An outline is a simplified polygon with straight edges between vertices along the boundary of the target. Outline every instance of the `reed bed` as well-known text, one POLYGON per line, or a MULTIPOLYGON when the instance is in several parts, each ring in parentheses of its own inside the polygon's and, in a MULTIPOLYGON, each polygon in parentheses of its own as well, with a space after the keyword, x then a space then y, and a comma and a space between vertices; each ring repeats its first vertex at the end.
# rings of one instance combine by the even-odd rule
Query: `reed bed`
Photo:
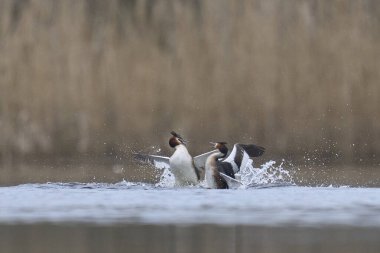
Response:
POLYGON ((297 157, 339 157, 340 161, 378 163, 380 150, 380 3, 376 0, 341 1, 337 0, 294 0, 186 1, 164 0, 70 0, 64 1, 42 0, 0 0, 0 143, 2 160, 39 154, 63 156, 86 153, 105 154, 143 149, 155 144, 167 152, 167 138, 171 130, 175 130, 191 140, 190 151, 196 153, 207 150, 209 141, 252 142, 266 146, 270 155, 297 157))

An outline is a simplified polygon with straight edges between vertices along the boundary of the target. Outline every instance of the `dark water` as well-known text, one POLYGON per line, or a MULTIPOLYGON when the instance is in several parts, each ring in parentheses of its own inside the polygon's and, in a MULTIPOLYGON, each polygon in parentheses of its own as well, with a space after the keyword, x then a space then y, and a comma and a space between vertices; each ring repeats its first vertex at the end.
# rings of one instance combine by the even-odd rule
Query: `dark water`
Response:
POLYGON ((36 224, 30 225, 20 224, 18 225, 0 225, 0 244, 1 252, 40 253, 47 252, 64 253, 68 252, 75 253, 131 252, 200 252, 211 253, 216 252, 221 253, 226 252, 282 252, 286 253, 303 252, 340 252, 344 253, 357 252, 369 252, 378 253, 380 248, 380 228, 330 227, 321 228, 289 227, 236 226, 200 225, 187 226, 167 225, 138 225, 134 224, 124 225, 100 226, 88 224, 36 224))

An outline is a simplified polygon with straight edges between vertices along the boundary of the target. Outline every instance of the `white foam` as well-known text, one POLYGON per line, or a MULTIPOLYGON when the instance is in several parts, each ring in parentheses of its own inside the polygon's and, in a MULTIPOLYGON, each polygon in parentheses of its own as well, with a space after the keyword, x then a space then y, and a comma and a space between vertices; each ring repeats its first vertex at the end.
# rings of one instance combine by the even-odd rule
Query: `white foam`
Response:
POLYGON ((277 184, 282 184, 284 183, 293 184, 293 180, 291 176, 289 171, 283 167, 284 162, 281 162, 278 166, 276 161, 271 160, 263 164, 258 168, 253 167, 253 163, 251 159, 250 159, 246 167, 242 169, 239 176, 242 183, 247 186, 254 185, 277 184))
POLYGON ((173 174, 172 174, 168 168, 165 168, 162 175, 161 175, 159 183, 156 184, 157 187, 173 188, 175 184, 175 178, 173 174))

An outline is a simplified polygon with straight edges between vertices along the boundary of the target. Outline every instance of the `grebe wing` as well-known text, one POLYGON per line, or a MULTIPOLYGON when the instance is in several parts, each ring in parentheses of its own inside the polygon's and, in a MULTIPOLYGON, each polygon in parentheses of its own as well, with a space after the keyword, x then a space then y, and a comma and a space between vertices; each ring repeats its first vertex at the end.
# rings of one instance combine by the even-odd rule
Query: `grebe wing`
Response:
POLYGON ((219 173, 224 179, 226 181, 229 188, 230 189, 237 189, 244 185, 239 181, 223 173, 219 173))
POLYGON ((254 144, 236 144, 234 145, 238 145, 251 157, 258 157, 264 154, 265 150, 265 148, 254 144))
POLYGON ((140 162, 153 165, 155 168, 162 169, 170 169, 169 157, 155 155, 151 155, 135 153, 133 155, 134 159, 140 162))
POLYGON ((206 161, 209 155, 211 155, 213 153, 218 152, 217 150, 214 150, 210 151, 206 153, 196 156, 193 158, 195 167, 199 169, 202 168, 206 167, 205 166, 206 161))
POLYGON ((265 152, 265 148, 252 144, 242 144, 236 143, 233 148, 231 152, 223 161, 231 164, 235 174, 247 165, 250 159, 250 157, 256 157, 260 156, 265 152))

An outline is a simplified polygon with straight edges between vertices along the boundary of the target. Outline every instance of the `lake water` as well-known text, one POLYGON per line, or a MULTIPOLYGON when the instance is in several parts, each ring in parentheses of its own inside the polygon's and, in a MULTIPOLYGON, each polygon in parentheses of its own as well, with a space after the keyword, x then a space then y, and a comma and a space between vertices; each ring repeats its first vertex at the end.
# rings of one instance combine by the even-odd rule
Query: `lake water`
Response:
POLYGON ((248 225, 283 226, 288 225, 307 226, 346 225, 353 226, 380 227, 380 189, 376 188, 320 187, 301 187, 295 186, 241 189, 235 190, 214 190, 198 188, 173 189, 144 184, 123 182, 115 184, 89 183, 91 184, 66 183, 30 184, 0 188, 0 223, 25 223, 48 222, 56 223, 67 222, 82 222, 100 224, 208 224, 230 225, 235 224, 248 225))
POLYGON ((164 174, 159 183, 153 184, 123 181, 116 183, 58 183, 24 184, 0 188, 0 248, 8 252, 183 252, 251 252, 253 248, 257 252, 319 252, 323 251, 346 252, 380 252, 380 188, 337 186, 322 187, 296 186, 287 170, 268 164, 259 169, 247 171, 243 176, 244 186, 238 189, 222 190, 213 190, 198 186, 183 188, 172 188, 172 177, 164 174))

